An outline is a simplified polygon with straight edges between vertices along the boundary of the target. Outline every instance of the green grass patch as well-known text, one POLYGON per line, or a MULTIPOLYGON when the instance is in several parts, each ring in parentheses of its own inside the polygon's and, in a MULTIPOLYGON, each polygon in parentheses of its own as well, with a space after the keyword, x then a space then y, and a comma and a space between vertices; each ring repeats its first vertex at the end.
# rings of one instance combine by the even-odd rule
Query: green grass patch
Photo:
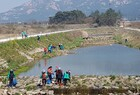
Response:
MULTIPOLYGON (((33 37, 20 40, 15 40, 4 43, 0 43, 0 58, 1 58, 7 61, 9 68, 4 72, 8 72, 10 69, 14 69, 17 75, 18 74, 22 72, 26 71, 33 66, 31 65, 28 66, 29 63, 25 66, 20 67, 20 65, 28 61, 28 59, 24 56, 19 53, 19 51, 24 52, 22 53, 28 54, 28 52, 34 50, 36 48, 41 48, 48 47, 49 44, 51 44, 55 46, 58 46, 59 43, 61 43, 63 44, 65 49, 72 49, 80 46, 83 41, 83 39, 81 37, 81 33, 74 31, 75 32, 64 33, 54 34, 46 36, 41 36, 41 41, 39 42, 37 41, 37 37, 33 37), (18 69, 15 69, 16 68, 18 69)), ((43 54, 44 53, 37 53, 29 56, 36 59, 43 58, 50 58, 56 56, 57 56, 57 51, 54 50, 53 53, 49 54, 48 53, 45 57, 43 54)), ((0 72, 0 75, 6 75, 7 73, 0 72)))

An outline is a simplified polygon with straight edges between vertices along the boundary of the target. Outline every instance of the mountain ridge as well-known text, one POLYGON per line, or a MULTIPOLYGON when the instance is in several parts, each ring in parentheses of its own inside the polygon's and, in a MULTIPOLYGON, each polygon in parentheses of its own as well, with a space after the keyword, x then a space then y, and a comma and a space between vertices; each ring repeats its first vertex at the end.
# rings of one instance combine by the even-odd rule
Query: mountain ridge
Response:
POLYGON ((42 21, 46 20, 47 21, 49 17, 54 16, 56 12, 60 11, 64 11, 77 10, 77 9, 82 11, 88 15, 93 11, 98 10, 101 12, 103 12, 110 8, 112 8, 116 10, 116 11, 120 10, 123 14, 125 18, 132 19, 140 19, 140 1, 134 0, 78 0, 80 1, 76 0, 32 0, 28 2, 14 8, 6 12, 0 13, 0 21, 1 23, 10 22, 23 22, 36 20, 37 21, 42 21))

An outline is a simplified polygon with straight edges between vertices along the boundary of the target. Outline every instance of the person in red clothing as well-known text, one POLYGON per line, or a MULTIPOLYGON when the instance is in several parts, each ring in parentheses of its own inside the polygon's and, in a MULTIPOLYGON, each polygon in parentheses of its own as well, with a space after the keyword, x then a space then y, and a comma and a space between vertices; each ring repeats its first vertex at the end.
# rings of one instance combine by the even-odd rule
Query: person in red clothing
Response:
POLYGON ((47 48, 44 48, 44 53, 46 56, 47 52, 47 48))

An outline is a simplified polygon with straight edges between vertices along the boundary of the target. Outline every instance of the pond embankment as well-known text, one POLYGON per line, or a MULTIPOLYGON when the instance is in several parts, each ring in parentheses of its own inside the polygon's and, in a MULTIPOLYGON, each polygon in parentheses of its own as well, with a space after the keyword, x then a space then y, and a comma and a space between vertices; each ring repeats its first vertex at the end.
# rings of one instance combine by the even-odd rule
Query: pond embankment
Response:
POLYGON ((61 86, 54 84, 46 84, 46 86, 42 87, 37 87, 38 83, 39 77, 35 76, 29 77, 23 76, 25 77, 17 77, 18 83, 16 87, 14 88, 10 88, 6 87, 6 82, 7 82, 4 77, 2 77, 0 78, 2 81, 0 84, 0 94, 3 95, 8 95, 4 93, 8 93, 13 95, 39 95, 40 92, 43 95, 81 95, 92 95, 96 94, 109 95, 139 95, 140 91, 140 77, 136 76, 87 76, 81 75, 83 76, 73 76, 70 83, 69 83, 65 86, 61 86))
MULTIPOLYGON (((42 41, 38 42, 36 37, 24 39, 22 40, 15 40, 0 44, 0 67, 1 65, 0 72, 0 76, 7 75, 7 73, 12 67, 16 73, 16 75, 31 68, 34 64, 36 60, 41 58, 44 57, 43 54, 43 48, 48 46, 50 44, 54 44, 52 45, 58 46, 59 43, 62 43, 65 47, 65 51, 61 51, 57 49, 55 49, 53 53, 49 54, 48 53, 45 57, 49 58, 67 53, 67 50, 73 49, 73 48, 89 46, 103 45, 117 43, 136 48, 140 49, 140 33, 136 31, 128 30, 122 29, 124 28, 114 27, 99 27, 99 28, 83 30, 87 32, 89 37, 84 39, 83 38, 83 32, 79 31, 74 31, 67 33, 54 34, 47 36, 41 36, 41 40, 42 41), (127 42, 125 42, 125 39, 127 39, 127 42)), ((27 95, 31 94, 44 93, 62 93, 62 92, 67 95, 67 93, 72 92, 73 95, 76 95, 81 92, 86 94, 91 92, 93 93, 95 92, 100 94, 109 93, 116 93, 122 95, 123 92, 124 94, 129 95, 134 95, 134 93, 139 93, 140 83, 139 85, 140 78, 136 76, 90 76, 76 76, 72 78, 72 82, 67 86, 62 88, 67 88, 63 90, 61 89, 59 91, 59 86, 54 87, 49 85, 48 85, 44 88, 39 88, 36 86, 39 78, 37 77, 18 77, 18 83, 17 88, 12 89, 10 88, 5 87, 5 85, 3 79, 0 82, 1 90, 0 88, 0 93, 8 93, 6 92, 13 93, 27 93, 27 95), (88 89, 84 91, 86 92, 82 92, 83 87, 84 89, 88 89), (90 88, 92 90, 87 90, 90 88)))
POLYGON ((66 50, 72 49, 78 47, 92 46, 103 45, 113 44, 116 43, 125 45, 129 47, 132 47, 140 49, 140 41, 139 43, 140 37, 140 32, 131 30, 127 30, 122 28, 116 27, 98 27, 100 28, 96 28, 83 30, 72 31, 68 33, 53 34, 48 36, 41 36, 41 40, 42 41, 38 42, 36 37, 33 37, 20 40, 15 40, 0 44, 0 66, 3 68, 0 68, 0 75, 6 75, 8 70, 13 69, 17 72, 15 73, 18 74, 29 69, 29 68, 33 66, 36 60, 42 58, 43 56, 43 49, 44 47, 48 47, 49 44, 53 44, 54 46, 58 46, 59 43, 62 43, 65 47, 65 51, 61 51, 57 49, 56 48, 52 54, 47 54, 46 58, 52 58, 50 57, 61 55, 69 52, 66 50), (127 39, 127 42, 125 42, 125 39, 127 39), (85 37, 85 38, 84 40, 83 37, 85 37), (86 37, 85 36, 89 35, 86 37))
MULTIPOLYGON (((15 73, 18 74, 21 72, 25 71, 30 68, 30 67, 34 65, 34 61, 38 59, 43 58, 43 49, 44 47, 48 47, 49 44, 51 44, 57 47, 58 47, 59 42, 60 43, 64 44, 66 50, 69 49, 77 47, 79 47, 81 43, 83 40, 81 36, 81 32, 79 31, 73 31, 69 33, 66 33, 54 34, 47 36, 41 36, 41 40, 38 42, 36 37, 33 37, 20 40, 15 40, 0 44, 0 53, 1 65, 2 68, 0 68, 0 75, 5 75, 9 69, 13 69, 17 72, 15 73)), ((56 56, 60 55, 64 53, 64 51, 61 51, 57 49, 56 49, 52 52, 54 53, 46 54, 48 55, 44 57, 50 58, 54 56, 56 56)))

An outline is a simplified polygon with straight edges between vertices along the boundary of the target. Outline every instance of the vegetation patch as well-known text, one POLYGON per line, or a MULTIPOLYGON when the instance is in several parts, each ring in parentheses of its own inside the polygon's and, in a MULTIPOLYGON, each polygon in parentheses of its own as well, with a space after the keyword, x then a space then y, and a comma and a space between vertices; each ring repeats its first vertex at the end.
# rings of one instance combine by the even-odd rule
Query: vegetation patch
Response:
POLYGON ((39 42, 37 41, 37 37, 33 37, 20 40, 15 40, 0 44, 0 57, 5 60, 8 64, 9 67, 5 70, 1 70, 0 73, 0 75, 6 75, 9 69, 14 69, 16 74, 18 74, 22 72, 27 70, 34 65, 33 63, 29 63, 29 61, 27 57, 19 53, 19 51, 22 52, 27 55, 34 59, 46 58, 50 58, 58 55, 57 50, 54 50, 53 53, 48 54, 45 56, 43 56, 43 52, 35 53, 31 55, 32 54, 29 54, 30 51, 35 49, 37 48, 41 48, 48 47, 49 44, 51 44, 57 47, 58 47, 58 44, 61 43, 63 44, 66 50, 73 49, 71 48, 79 47, 83 41, 82 36, 81 38, 81 33, 77 31, 72 31, 74 32, 66 33, 54 34, 46 36, 41 36, 41 41, 39 42))

